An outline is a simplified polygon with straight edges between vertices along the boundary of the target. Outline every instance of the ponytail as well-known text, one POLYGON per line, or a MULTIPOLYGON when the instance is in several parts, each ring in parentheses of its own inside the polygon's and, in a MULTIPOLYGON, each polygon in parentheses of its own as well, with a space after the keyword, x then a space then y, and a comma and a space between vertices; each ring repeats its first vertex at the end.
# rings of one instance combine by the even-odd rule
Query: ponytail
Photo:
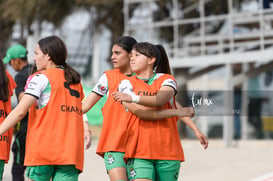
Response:
POLYGON ((163 46, 158 44, 159 45, 155 45, 156 62, 155 62, 154 66, 154 70, 156 73, 160 73, 171 74, 170 66, 169 64, 169 60, 166 52, 163 46))
POLYGON ((65 73, 63 74, 65 74, 65 78, 68 84, 75 84, 80 83, 81 79, 81 77, 79 73, 70 66, 69 65, 65 63, 64 68, 65 73))

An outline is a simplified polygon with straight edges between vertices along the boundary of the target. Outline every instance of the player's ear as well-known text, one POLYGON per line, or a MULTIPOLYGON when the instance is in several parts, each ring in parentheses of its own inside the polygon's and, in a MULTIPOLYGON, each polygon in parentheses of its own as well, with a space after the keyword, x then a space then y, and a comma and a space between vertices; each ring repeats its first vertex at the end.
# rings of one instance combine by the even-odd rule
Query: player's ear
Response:
POLYGON ((148 61, 148 64, 154 64, 156 60, 156 58, 154 57, 150 57, 148 61))

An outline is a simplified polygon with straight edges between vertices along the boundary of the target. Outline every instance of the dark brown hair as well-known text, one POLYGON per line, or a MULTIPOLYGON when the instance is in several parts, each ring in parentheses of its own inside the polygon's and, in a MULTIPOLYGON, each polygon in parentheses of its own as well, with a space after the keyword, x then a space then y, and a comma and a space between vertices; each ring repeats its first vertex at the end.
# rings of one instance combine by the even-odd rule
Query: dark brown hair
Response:
POLYGON ((114 43, 115 46, 115 44, 121 47, 125 50, 128 52, 126 53, 130 53, 133 47, 137 42, 133 37, 129 36, 122 36, 118 38, 114 43))
POLYGON ((162 73, 171 74, 170 66, 169 64, 169 60, 165 50, 163 46, 158 44, 159 45, 155 45, 156 50, 156 54, 159 54, 156 57, 157 60, 156 61, 154 68, 156 73, 162 73), (158 50, 160 51, 157 51, 158 50))
POLYGON ((9 91, 8 86, 9 82, 8 78, 6 74, 6 71, 5 66, 1 57, 0 55, 0 100, 4 101, 4 102, 8 101, 9 95, 9 91))
POLYGON ((154 64, 154 72, 156 73, 160 73, 171 74, 169 62, 166 52, 163 46, 161 45, 154 45, 150 43, 146 42, 141 42, 136 44, 135 44, 133 48, 134 49, 138 52, 148 57, 154 57, 156 58, 156 62, 154 64))
POLYGON ((39 46, 41 50, 44 54, 48 54, 53 62, 58 66, 63 66, 65 71, 65 78, 68 83, 69 84, 73 84, 80 83, 81 79, 81 78, 80 74, 66 63, 67 55, 67 49, 65 44, 59 37, 55 36, 48 36, 38 41, 39 46))

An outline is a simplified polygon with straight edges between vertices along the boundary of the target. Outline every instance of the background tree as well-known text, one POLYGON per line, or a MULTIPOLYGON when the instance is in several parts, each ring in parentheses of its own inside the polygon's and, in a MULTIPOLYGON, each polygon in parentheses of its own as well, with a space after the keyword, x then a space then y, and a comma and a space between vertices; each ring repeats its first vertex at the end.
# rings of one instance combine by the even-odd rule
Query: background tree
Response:
POLYGON ((112 34, 111 39, 111 43, 120 36, 123 35, 124 25, 123 6, 123 0, 78 0, 77 2, 77 6, 82 7, 83 7, 89 10, 92 7, 94 7, 96 16, 94 19, 95 22, 93 22, 95 25, 95 31, 99 32, 101 27, 105 27, 110 30, 112 34))
POLYGON ((6 12, 6 6, 3 6, 5 0, 0 0, 0 34, 0 53, 3 58, 4 55, 6 54, 4 54, 7 48, 5 43, 3 42, 8 42, 12 32, 12 28, 15 22, 16 21, 9 17, 11 16, 10 14, 6 12))
MULTIPOLYGON (((35 20, 39 24, 43 21, 48 21, 52 23, 56 26, 59 26, 64 18, 68 15, 76 4, 76 0, 57 0, 59 1, 51 0, 7 0, 9 1, 4 0, 0 0, 0 19, 1 23, 0 25, 1 29, 0 38, 1 42, 6 42, 1 44, 0 48, 2 52, 1 53, 5 52, 12 33, 12 29, 15 22, 19 22, 21 26, 20 32, 20 36, 18 42, 24 45, 26 44, 26 40, 27 36, 33 34, 34 29, 31 29, 31 26, 35 20)), ((40 27, 38 31, 40 32, 40 27)))
MULTIPOLYGON (((53 23, 57 27, 61 24, 64 18, 69 15, 73 8, 79 7, 83 7, 89 11, 91 7, 95 7, 96 14, 95 23, 96 30, 99 31, 102 25, 109 29, 112 33, 112 41, 114 40, 123 33, 123 28, 124 24, 122 11, 123 5, 123 0, 57 0, 59 1, 51 0, 11 0, 7 1, 3 0, 0 0, 0 18, 1 22, 0 26, 1 30, 0 38, 1 42, 6 42, 0 45, 1 52, 3 56, 8 46, 14 24, 18 21, 21 25, 20 36, 18 42, 25 45, 27 36, 33 34, 33 30, 31 27, 35 20, 39 25, 38 31, 38 35, 41 30, 41 22, 46 21, 53 23)), ((76 21, 75 24, 76 27, 76 21)))

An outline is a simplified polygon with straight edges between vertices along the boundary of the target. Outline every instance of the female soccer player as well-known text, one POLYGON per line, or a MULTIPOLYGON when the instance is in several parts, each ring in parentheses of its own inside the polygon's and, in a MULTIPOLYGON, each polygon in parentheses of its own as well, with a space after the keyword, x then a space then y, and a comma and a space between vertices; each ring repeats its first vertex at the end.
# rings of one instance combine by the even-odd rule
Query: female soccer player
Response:
MULTIPOLYGON (((102 128, 96 152, 101 156, 104 157, 105 165, 111 181, 127 181, 126 168, 126 164, 123 159, 126 145, 126 124, 119 119, 125 114, 124 107, 120 104, 115 102, 111 96, 108 97, 102 110, 103 115, 103 119, 102 128)), ((113 65, 114 69, 105 72, 100 78, 92 91, 88 96, 83 102, 83 113, 86 113, 102 96, 111 94, 116 91, 121 80, 125 79, 133 74, 130 68, 130 63, 129 54, 132 48, 136 41, 133 37, 127 36, 122 36, 115 41, 112 47, 112 54, 111 58, 113 65)))
POLYGON ((84 142, 82 108, 83 90, 80 81, 80 75, 66 63, 67 55, 67 50, 63 41, 59 38, 55 36, 50 36, 39 40, 35 48, 35 52, 34 61, 37 67, 38 72, 31 76, 26 85, 25 93, 22 99, 16 107, 8 116, 0 127, 0 135, 16 124, 26 113, 30 108, 26 145, 26 152, 24 164, 28 167, 26 174, 30 181, 35 180, 49 181, 51 179, 54 181, 77 181, 79 173, 83 170, 84 148, 84 142))
MULTIPOLYGON (((2 125, 4 121, 7 116, 11 111, 12 107, 11 102, 11 97, 13 94, 13 89, 15 89, 16 85, 16 84, 12 77, 5 69, 4 63, 3 62, 1 58, 0 59, 0 125, 2 125)), ((12 140, 13 129, 12 126, 9 130, 8 128, 7 131, 0 135, 0 141, 0 180, 2 180, 2 178, 4 170, 4 164, 8 162, 9 158, 10 151, 10 147, 12 140)))

